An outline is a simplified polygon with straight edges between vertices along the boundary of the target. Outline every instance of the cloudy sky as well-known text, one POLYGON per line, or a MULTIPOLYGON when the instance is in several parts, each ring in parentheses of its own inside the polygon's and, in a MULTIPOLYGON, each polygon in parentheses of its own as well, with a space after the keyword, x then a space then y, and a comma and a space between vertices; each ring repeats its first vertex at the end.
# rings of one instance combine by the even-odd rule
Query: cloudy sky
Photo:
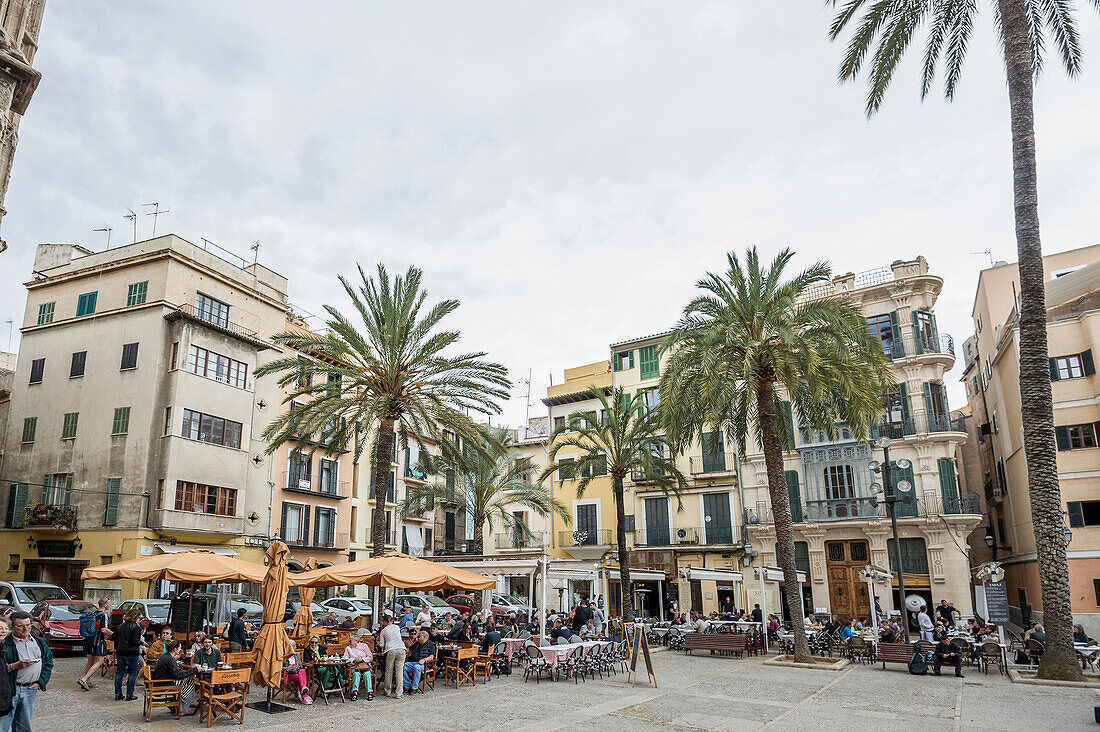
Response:
MULTIPOLYGON (((261 242, 260 261, 290 278, 290 299, 301 310, 319 314, 323 303, 346 305, 335 278, 360 264, 421 265, 431 294, 463 301, 449 324, 462 330, 466 348, 489 351, 523 383, 531 371, 532 414, 538 414, 550 375, 558 383, 563 368, 606 358, 609 343, 663 330, 674 321, 702 273, 722 266, 726 250, 796 248, 800 264, 827 258, 838 272, 867 270, 922 253, 946 283, 938 308, 940 329, 961 342, 972 329, 969 312, 978 271, 988 259, 1014 259, 1007 96, 985 3, 957 102, 920 101, 914 58, 901 69, 882 112, 869 122, 863 114, 863 84, 840 86, 834 77, 842 49, 825 38, 829 15, 822 3, 638 2, 263 3, 48 0, 36 65, 44 76, 22 125, 2 233, 11 249, 0 257, 0 321, 21 319, 35 244, 63 240, 101 249, 106 237, 92 229, 113 226, 115 243, 131 241, 125 210, 156 200, 172 210, 157 227, 197 242, 201 236, 246 256, 252 240, 261 242)), ((1041 213, 1046 251, 1093 244, 1099 197, 1100 19, 1084 9, 1085 74, 1072 82, 1050 64, 1037 96, 1041 213)), ((513 425, 524 419, 526 387, 520 382, 504 416, 513 425)), ((960 361, 951 377, 953 404, 961 407, 960 361)), ((148 237, 152 219, 142 218, 137 237, 148 237)))

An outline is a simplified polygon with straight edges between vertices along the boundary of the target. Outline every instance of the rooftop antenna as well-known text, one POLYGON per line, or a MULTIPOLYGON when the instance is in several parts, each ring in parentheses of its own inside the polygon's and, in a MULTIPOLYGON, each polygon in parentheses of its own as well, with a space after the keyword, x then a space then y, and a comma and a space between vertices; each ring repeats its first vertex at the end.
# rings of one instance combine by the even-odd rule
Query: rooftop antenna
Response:
POLYGON ((11 350, 11 342, 13 330, 13 320, 9 318, 5 322, 9 327, 9 334, 8 338, 7 351, 10 352, 11 350))
POLYGON ((146 216, 153 216, 152 236, 155 237, 156 226, 159 215, 167 214, 171 211, 168 209, 161 210, 159 207, 159 202, 151 202, 153 203, 141 204, 145 207, 153 206, 154 210, 150 212, 146 212, 146 216))
POLYGON ((991 250, 986 250, 978 251, 969 253, 972 255, 985 255, 989 260, 990 267, 994 266, 991 250))
POLYGON ((133 242, 131 243, 136 243, 136 227, 137 215, 132 209, 128 208, 128 214, 124 215, 124 219, 131 221, 133 225, 133 242))
POLYGON ((254 264, 258 263, 258 252, 261 246, 260 243, 253 239, 250 248, 254 254, 254 264))
POLYGON ((525 412, 525 423, 524 421, 525 431, 529 423, 529 414, 531 405, 530 401, 531 383, 532 371, 529 367, 529 373, 528 378, 525 383, 526 385, 525 412))
POLYGON ((106 247, 109 251, 110 247, 111 236, 113 229, 105 225, 101 228, 93 229, 94 232, 107 232, 107 245, 106 247))

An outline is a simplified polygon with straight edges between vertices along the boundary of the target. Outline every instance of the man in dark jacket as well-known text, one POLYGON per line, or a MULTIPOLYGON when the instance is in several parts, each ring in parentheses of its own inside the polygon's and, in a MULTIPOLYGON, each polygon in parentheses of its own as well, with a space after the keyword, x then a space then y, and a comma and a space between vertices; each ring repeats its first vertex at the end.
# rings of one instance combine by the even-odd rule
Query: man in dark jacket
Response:
POLYGON ((579 635, 581 629, 586 625, 588 620, 593 616, 588 606, 588 600, 582 600, 575 610, 572 622, 572 626, 573 634, 579 635))
POLYGON ((181 680, 197 673, 197 666, 193 665, 186 668, 181 668, 178 661, 181 645, 179 641, 173 640, 166 643, 166 652, 159 657, 151 675, 152 679, 168 679, 181 680))
POLYGON ((961 664, 962 660, 960 649, 956 646, 952 644, 945 638, 939 640, 934 649, 934 654, 933 671, 936 676, 940 676, 941 665, 945 663, 954 664, 956 677, 963 678, 961 671, 961 664))
POLYGON ((246 613, 246 608, 239 608, 235 617, 229 624, 228 630, 229 650, 232 652, 240 652, 245 650, 247 642, 247 630, 243 618, 246 613))
POLYGON ((124 698, 122 692, 123 678, 126 677, 126 700, 134 700, 136 680, 141 668, 141 649, 143 638, 142 630, 137 621, 141 615, 141 610, 135 607, 126 613, 123 621, 115 632, 116 655, 115 690, 115 699, 120 701, 124 698))
POLYGON ((28 613, 20 611, 12 614, 12 633, 4 640, 2 657, 7 666, 13 709, 7 714, 0 718, 0 730, 14 729, 19 732, 32 730, 31 725, 37 694, 45 689, 51 675, 53 666, 53 656, 45 640, 31 634, 31 619, 28 613))
POLYGON ((493 649, 497 644, 501 642, 501 634, 496 628, 494 623, 490 620, 486 625, 486 632, 485 636, 481 641, 480 646, 483 653, 487 653, 493 649))

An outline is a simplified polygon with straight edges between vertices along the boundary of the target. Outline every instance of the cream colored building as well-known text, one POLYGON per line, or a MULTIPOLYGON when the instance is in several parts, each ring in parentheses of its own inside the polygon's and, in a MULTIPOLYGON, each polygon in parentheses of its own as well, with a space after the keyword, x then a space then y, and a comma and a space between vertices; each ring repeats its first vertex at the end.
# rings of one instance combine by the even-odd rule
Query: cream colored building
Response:
MULTIPOLYGON (((1100 343, 1100 244, 1045 256, 1047 331, 1064 524, 1071 533, 1068 553, 1072 606, 1075 621, 1083 624, 1090 635, 1100 635, 1100 450, 1100 382, 1095 372, 1094 346, 1100 343)), ((968 361, 963 376, 971 409, 981 429, 984 491, 988 506, 987 533, 997 560, 1004 566, 1010 612, 1014 623, 1043 618, 1022 434, 1022 408, 1019 385, 1018 267, 1003 261, 980 273, 972 311, 975 333, 968 343, 968 361)))
MULTIPOLYGON (((196 546, 263 562, 264 541, 273 531, 274 461, 267 458, 261 432, 278 411, 279 391, 274 378, 256 380, 255 369, 281 355, 269 340, 284 327, 287 279, 261 265, 227 261, 172 234, 100 252, 69 244, 40 244, 30 278, 6 436, 3 495, 5 512, 0 538, 8 552, 3 578, 51 581, 80 592, 82 568, 196 546)), ((147 597, 147 584, 128 581, 96 589, 125 597, 147 597)))

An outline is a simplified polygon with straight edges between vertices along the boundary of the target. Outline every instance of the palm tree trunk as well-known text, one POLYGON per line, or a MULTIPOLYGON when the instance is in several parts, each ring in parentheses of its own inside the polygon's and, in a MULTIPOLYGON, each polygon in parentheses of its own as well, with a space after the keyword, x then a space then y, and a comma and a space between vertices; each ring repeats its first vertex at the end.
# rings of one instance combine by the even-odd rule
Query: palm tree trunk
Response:
POLYGON ((386 534, 386 503, 391 467, 394 437, 393 428, 395 423, 395 419, 384 419, 380 422, 374 459, 374 476, 375 488, 374 492, 375 510, 372 520, 372 530, 373 556, 381 556, 385 554, 386 534))
MULTIPOLYGON (((479 514, 475 512, 473 516, 474 531, 473 542, 473 554, 480 556, 484 554, 484 544, 483 527, 485 519, 484 514, 479 514)), ((472 603, 472 614, 476 614, 482 611, 483 607, 482 602, 482 591, 478 590, 471 591, 472 603)))
POLYGON ((773 378, 761 378, 757 394, 757 407, 763 443, 763 450, 767 472, 769 493, 777 541, 778 562, 784 574, 784 589, 795 637, 794 648, 795 661, 812 662, 804 625, 804 617, 794 553, 794 537, 792 516, 785 478, 781 443, 779 438, 777 417, 775 409, 775 386, 773 378))
POLYGON ((1033 64, 1024 6, 1022 0, 1000 0, 1011 118, 1015 220, 1020 282, 1020 309, 1019 386, 1023 409, 1024 444, 1033 526, 1047 644, 1037 676, 1047 679, 1083 679, 1072 644, 1072 610, 1055 443, 1051 385, 1049 372, 1044 277, 1037 204, 1037 175, 1033 105, 1033 64))
POLYGON ((634 614, 632 588, 629 566, 629 552, 627 542, 627 533, 625 529, 625 514, 623 484, 623 475, 613 474, 613 480, 612 489, 616 513, 616 533, 620 579, 621 603, 620 602, 622 622, 633 622, 634 614))

